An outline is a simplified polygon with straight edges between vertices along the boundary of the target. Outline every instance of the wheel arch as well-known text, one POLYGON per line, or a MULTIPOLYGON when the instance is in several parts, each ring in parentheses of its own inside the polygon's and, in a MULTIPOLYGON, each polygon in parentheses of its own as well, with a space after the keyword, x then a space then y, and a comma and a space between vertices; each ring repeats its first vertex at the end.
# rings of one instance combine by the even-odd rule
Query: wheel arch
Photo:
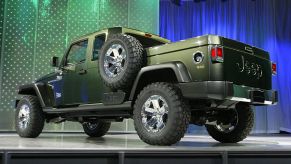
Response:
MULTIPOLYGON (((45 107, 45 103, 41 93, 40 90, 44 85, 41 83, 33 83, 31 84, 27 84, 19 86, 18 90, 18 94, 21 95, 32 95, 37 97, 42 107, 45 107)), ((16 100, 15 105, 16 108, 19 102, 19 100, 16 100)))
POLYGON ((185 65, 181 62, 176 61, 178 62, 172 62, 154 65, 143 67, 139 72, 134 82, 129 96, 129 100, 134 100, 139 92, 143 89, 143 87, 150 83, 155 82, 172 82, 181 83, 190 82, 191 80, 191 76, 188 71, 185 65))

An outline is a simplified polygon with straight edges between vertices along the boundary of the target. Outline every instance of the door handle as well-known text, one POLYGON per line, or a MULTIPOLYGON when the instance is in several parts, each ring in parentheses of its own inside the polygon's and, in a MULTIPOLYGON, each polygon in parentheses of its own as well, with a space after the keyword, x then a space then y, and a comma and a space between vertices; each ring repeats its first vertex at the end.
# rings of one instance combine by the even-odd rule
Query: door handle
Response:
POLYGON ((81 74, 86 74, 88 72, 84 69, 80 69, 82 70, 78 71, 78 74, 83 75, 81 74))

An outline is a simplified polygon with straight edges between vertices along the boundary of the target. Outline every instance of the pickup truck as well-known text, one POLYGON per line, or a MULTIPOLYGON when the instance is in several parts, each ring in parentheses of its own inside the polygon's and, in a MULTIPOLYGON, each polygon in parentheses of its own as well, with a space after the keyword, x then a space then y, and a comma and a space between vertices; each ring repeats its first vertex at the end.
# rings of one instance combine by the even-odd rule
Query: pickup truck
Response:
POLYGON ((253 128, 254 116, 252 106, 272 105, 277 102, 277 91, 272 90, 272 75, 276 75, 276 64, 270 61, 269 53, 263 50, 240 42, 216 35, 206 35, 172 43, 168 40, 152 34, 132 29, 120 27, 114 27, 95 32, 81 37, 72 42, 61 59, 53 56, 50 64, 55 67, 55 71, 38 79, 33 83, 19 86, 18 94, 23 95, 22 99, 16 100, 15 128, 20 137, 37 137, 42 131, 45 123, 60 123, 64 121, 75 121, 81 123, 86 134, 92 137, 100 137, 105 135, 108 131, 112 122, 130 118, 134 120, 134 125, 138 135, 144 142, 154 145, 171 145, 177 143, 184 135, 189 124, 205 126, 210 136, 221 143, 235 143, 244 140, 253 128))

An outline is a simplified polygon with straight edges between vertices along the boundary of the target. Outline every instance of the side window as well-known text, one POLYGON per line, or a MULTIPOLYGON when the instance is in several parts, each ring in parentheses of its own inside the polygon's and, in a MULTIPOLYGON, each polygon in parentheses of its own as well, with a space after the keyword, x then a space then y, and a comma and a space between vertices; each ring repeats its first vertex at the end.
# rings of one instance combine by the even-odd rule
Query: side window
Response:
POLYGON ((102 47, 105 41, 105 34, 101 34, 103 35, 99 35, 95 37, 94 45, 93 50, 92 60, 98 60, 98 56, 100 55, 101 46, 102 47))
POLYGON ((81 62, 84 62, 86 59, 86 52, 88 44, 88 40, 83 40, 85 41, 78 42, 72 45, 67 56, 66 62, 66 66, 68 63, 73 64, 77 64, 81 62))

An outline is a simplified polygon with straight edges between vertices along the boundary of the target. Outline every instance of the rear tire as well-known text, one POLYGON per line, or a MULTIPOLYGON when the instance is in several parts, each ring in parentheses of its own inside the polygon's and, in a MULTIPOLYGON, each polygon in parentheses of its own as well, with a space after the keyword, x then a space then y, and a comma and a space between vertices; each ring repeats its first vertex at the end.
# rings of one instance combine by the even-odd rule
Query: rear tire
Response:
POLYGON ((176 143, 181 140, 185 133, 187 129, 189 123, 190 117, 190 111, 188 105, 183 101, 182 97, 178 88, 171 84, 162 82, 154 83, 147 86, 140 92, 135 103, 134 108, 133 116, 135 129, 140 138, 145 142, 152 145, 171 145, 176 143))
POLYGON ((105 135, 108 131, 110 128, 111 124, 110 122, 96 121, 98 122, 90 123, 91 122, 86 122, 82 124, 83 126, 84 131, 88 136, 93 137, 101 137, 105 135))
POLYGON ((34 138, 40 136, 38 135, 42 132, 44 125, 45 117, 38 99, 36 96, 24 96, 18 103, 15 115, 15 128, 20 137, 30 138, 34 138))
MULTIPOLYGON (((206 128, 210 136, 214 139, 222 143, 236 143, 245 139, 250 133, 253 127, 254 121, 254 114, 249 104, 243 103, 238 103, 235 109, 233 109, 237 114, 236 124, 231 131, 225 131, 221 130, 223 125, 206 125, 206 128)), ((231 119, 230 117, 229 120, 231 119)))

